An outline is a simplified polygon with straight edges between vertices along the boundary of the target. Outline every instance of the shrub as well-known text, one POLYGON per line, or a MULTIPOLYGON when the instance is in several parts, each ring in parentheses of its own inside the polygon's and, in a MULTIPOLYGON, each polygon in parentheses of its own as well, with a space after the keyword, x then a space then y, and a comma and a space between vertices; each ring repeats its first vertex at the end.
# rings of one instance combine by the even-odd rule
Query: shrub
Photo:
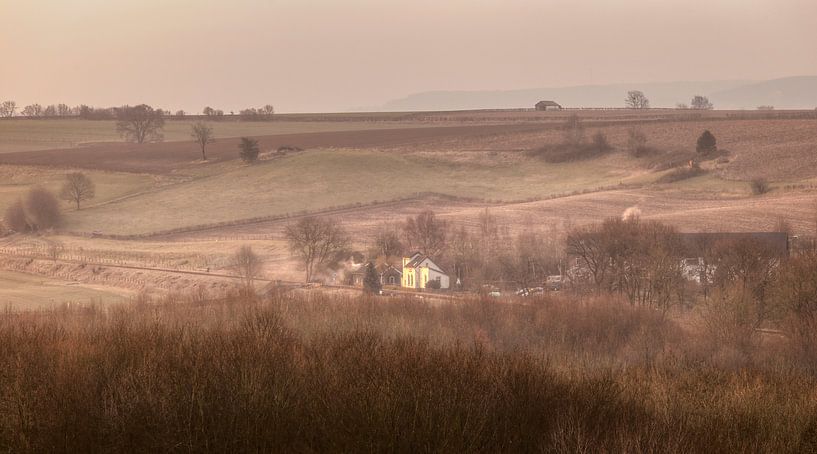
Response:
POLYGON ((715 136, 708 130, 705 130, 697 140, 696 149, 698 153, 708 153, 717 151, 717 145, 715 136))
POLYGON ((671 183, 703 175, 706 173, 697 163, 691 166, 679 167, 674 169, 660 177, 656 182, 658 183, 665 184, 671 183))
POLYGON ((18 200, 6 209, 4 216, 4 223, 7 228, 15 232, 21 233, 29 230, 29 226, 26 217, 24 206, 22 201, 18 200))
POLYGON ((603 153, 612 150, 612 146, 610 144, 606 135, 603 132, 599 131, 592 136, 592 145, 599 153, 603 153))
POLYGON ((768 182, 763 178, 756 178, 750 181, 750 187, 754 195, 761 195, 769 192, 771 189, 768 182))
POLYGON ((650 152, 646 145, 647 143, 647 139, 646 134, 642 131, 635 128, 628 129, 628 149, 630 154, 635 157, 640 157, 650 152))
POLYGON ((50 191, 40 187, 35 187, 28 192, 25 201, 25 210, 28 223, 32 230, 42 230, 57 227, 60 223, 62 218, 57 199, 50 191))

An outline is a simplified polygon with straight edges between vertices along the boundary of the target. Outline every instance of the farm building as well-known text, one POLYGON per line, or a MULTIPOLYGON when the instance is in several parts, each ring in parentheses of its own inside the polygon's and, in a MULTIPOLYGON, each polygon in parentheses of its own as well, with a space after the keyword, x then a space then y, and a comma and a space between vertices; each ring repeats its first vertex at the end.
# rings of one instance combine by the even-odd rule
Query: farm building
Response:
POLYGON ((539 111, 556 110, 562 110, 562 106, 554 101, 547 100, 543 100, 535 103, 535 110, 539 111))
POLYGON ((789 257, 790 251, 790 245, 788 233, 782 232, 706 232, 702 233, 679 233, 684 257, 682 261, 682 273, 687 280, 699 283, 711 282, 712 276, 718 266, 712 262, 712 254, 719 250, 740 248, 759 248, 764 251, 764 255, 773 260, 789 257))
MULTIPOLYGON (((385 264, 380 264, 375 267, 375 269, 379 278, 381 285, 386 285, 397 286, 401 285, 402 273, 399 269, 391 265, 385 264)), ((365 279, 367 263, 364 263, 353 268, 349 274, 348 285, 361 286, 362 287, 365 279)))
POLYGON ((403 287, 418 289, 433 288, 448 289, 450 285, 450 280, 448 275, 429 257, 418 252, 416 252, 409 257, 403 257, 402 284, 403 287))

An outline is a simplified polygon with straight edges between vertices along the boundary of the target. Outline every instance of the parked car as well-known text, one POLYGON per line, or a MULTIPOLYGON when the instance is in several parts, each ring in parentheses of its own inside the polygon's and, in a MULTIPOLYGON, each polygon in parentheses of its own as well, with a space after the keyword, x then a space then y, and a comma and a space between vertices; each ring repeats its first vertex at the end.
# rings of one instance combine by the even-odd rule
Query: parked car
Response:
POLYGON ((546 288, 551 291, 560 291, 563 283, 563 280, 561 275, 552 275, 547 277, 546 282, 546 288))

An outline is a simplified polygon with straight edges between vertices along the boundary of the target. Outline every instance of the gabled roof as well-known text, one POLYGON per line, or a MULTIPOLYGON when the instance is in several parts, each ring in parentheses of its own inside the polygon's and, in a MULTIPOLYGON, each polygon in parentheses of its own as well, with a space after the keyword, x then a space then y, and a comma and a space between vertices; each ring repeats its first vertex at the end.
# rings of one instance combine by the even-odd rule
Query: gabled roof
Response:
POLYGON ((721 244, 726 242, 745 241, 751 241, 760 243, 779 256, 784 257, 789 256, 789 249, 788 234, 784 232, 705 232, 701 233, 678 233, 683 245, 685 253, 690 256, 702 253, 704 249, 713 247, 717 244, 721 244))
POLYGON ((440 266, 435 263, 431 257, 417 253, 412 256, 412 260, 408 262, 405 266, 407 268, 416 268, 420 266, 425 260, 428 260, 432 266, 428 266, 429 269, 432 269, 443 274, 447 274, 440 266))
POLYGON ((537 106, 543 105, 541 106, 550 106, 561 107, 560 104, 550 100, 543 100, 536 103, 537 106))

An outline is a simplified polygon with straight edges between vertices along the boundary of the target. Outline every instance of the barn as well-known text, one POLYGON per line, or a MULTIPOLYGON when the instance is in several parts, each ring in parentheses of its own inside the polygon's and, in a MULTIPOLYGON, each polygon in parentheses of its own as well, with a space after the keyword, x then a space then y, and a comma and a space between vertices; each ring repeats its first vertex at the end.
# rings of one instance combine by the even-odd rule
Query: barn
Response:
POLYGON ((549 100, 543 100, 535 103, 535 110, 539 111, 556 110, 561 110, 563 109, 561 105, 553 101, 549 100))

